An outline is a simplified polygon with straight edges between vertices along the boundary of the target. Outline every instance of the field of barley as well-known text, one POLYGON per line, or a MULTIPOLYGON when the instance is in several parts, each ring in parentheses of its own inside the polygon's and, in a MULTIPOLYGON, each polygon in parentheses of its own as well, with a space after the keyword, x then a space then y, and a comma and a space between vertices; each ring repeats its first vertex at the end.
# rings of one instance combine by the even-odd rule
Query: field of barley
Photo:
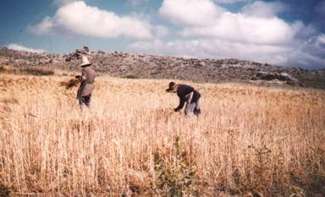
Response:
POLYGON ((196 84, 187 81, 202 93, 201 107, 203 113, 199 118, 187 117, 172 110, 179 103, 176 95, 165 93, 169 80, 121 79, 102 76, 97 78, 91 109, 81 112, 75 97, 77 87, 66 89, 61 83, 70 80, 68 76, 37 76, 2 74, 0 80, 0 196, 8 194, 21 195, 39 194, 50 195, 67 195, 142 196, 325 196, 325 91, 318 90, 258 87, 249 85, 233 84, 196 84))

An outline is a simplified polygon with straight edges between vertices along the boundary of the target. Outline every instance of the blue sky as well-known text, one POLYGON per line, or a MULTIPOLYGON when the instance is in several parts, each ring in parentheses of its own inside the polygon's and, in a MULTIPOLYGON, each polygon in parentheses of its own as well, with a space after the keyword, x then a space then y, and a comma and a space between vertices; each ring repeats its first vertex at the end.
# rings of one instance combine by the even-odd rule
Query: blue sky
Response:
POLYGON ((286 66, 294 65, 311 68, 318 67, 325 67, 325 0, 280 0, 276 1, 270 0, 261 1, 249 0, 87 0, 83 1, 69 0, 31 0, 27 1, 9 0, 1 0, 0 23, 0 45, 19 50, 45 51, 58 53, 69 52, 86 44, 93 50, 120 51, 177 56, 208 58, 236 58, 252 60, 286 66))

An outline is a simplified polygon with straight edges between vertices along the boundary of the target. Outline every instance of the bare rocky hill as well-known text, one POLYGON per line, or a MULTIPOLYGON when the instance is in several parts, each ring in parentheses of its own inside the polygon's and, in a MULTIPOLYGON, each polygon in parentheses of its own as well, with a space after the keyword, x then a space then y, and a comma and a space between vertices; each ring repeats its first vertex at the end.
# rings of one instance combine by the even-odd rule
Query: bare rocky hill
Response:
MULTIPOLYGON (((296 67, 283 67, 242 60, 232 59, 201 59, 147 55, 116 52, 90 51, 90 58, 93 63, 94 67, 98 72, 107 74, 117 77, 133 78, 176 79, 189 80, 199 82, 211 82, 215 83, 224 82, 246 82, 265 85, 282 85, 299 86, 321 88, 325 89, 325 70, 309 70, 296 67)), ((7 65, 15 67, 38 66, 46 66, 54 69, 79 70, 78 61, 73 56, 74 52, 64 55, 44 53, 40 54, 10 50, 6 48, 0 48, 0 65, 7 65)))

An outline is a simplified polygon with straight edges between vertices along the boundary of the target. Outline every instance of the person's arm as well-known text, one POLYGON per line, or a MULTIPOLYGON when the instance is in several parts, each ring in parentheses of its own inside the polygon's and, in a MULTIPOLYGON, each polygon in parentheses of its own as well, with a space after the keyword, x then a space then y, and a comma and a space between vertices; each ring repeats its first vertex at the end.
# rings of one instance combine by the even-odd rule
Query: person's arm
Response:
POLYGON ((82 79, 81 75, 76 75, 75 78, 76 79, 80 81, 81 81, 81 77, 82 79))
POLYGON ((81 81, 85 81, 87 79, 86 75, 87 77, 86 71, 84 69, 82 70, 81 81))
POLYGON ((180 102, 177 108, 174 109, 175 112, 177 112, 182 109, 185 103, 185 100, 180 98, 180 102))

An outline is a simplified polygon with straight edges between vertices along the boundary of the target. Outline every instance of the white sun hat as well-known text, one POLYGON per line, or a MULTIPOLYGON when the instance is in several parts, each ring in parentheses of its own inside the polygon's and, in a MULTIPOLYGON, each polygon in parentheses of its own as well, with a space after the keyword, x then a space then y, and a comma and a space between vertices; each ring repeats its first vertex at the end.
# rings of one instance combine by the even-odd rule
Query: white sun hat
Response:
POLYGON ((81 67, 83 67, 91 65, 91 64, 86 56, 83 55, 82 58, 82 62, 81 67))

